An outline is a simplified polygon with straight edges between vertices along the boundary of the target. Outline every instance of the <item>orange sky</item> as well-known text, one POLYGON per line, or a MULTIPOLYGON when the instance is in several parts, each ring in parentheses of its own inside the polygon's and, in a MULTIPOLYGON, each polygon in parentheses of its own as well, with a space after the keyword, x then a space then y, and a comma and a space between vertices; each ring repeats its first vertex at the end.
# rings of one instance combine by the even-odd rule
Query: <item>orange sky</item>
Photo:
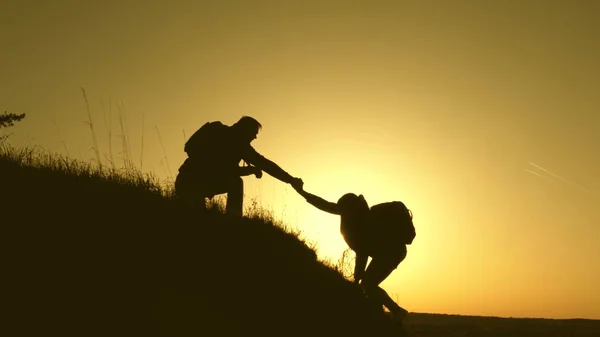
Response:
MULTIPOLYGON (((370 204, 402 199, 413 210, 418 235, 402 265, 382 285, 409 311, 521 317, 600 318, 600 225, 600 150, 600 44, 595 40, 600 32, 600 3, 589 1, 393 1, 225 1, 112 1, 82 2, 59 0, 46 3, 8 0, 0 3, 0 111, 25 112, 28 117, 10 130, 13 145, 35 145, 87 161, 94 157, 86 109, 80 86, 86 89, 102 155, 109 155, 107 124, 112 126, 112 149, 116 159, 122 150, 119 116, 125 117, 133 163, 165 180, 173 177, 184 159, 183 140, 209 119, 231 124, 247 113, 264 124, 254 148, 305 182, 305 189, 334 202, 345 192, 363 193, 370 204), (107 120, 112 100, 112 122, 107 120)), ((339 218, 316 210, 287 186, 266 175, 261 180, 245 177, 247 198, 255 198, 278 217, 303 231, 305 238, 316 243, 320 257, 336 261, 346 247, 339 233, 339 218)))

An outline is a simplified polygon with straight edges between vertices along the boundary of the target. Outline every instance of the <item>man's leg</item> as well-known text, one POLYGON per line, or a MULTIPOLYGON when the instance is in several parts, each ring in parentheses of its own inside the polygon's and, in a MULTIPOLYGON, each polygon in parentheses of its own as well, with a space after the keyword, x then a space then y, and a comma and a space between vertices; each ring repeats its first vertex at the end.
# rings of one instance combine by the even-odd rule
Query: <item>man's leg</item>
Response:
POLYGON ((181 201, 191 206, 199 206, 202 210, 206 209, 206 205, 205 196, 199 189, 197 185, 190 177, 186 177, 179 173, 176 177, 174 185, 176 198, 181 201))
POLYGON ((243 182, 242 178, 238 176, 228 179, 227 184, 227 191, 226 214, 231 215, 242 217, 243 213, 243 193, 244 191, 243 186, 243 182))
POLYGON ((213 175, 211 176, 204 176, 194 180, 185 178, 185 182, 177 176, 175 184, 176 192, 181 199, 185 199, 188 202, 192 202, 197 203, 201 201, 205 208, 206 204, 205 198, 225 193, 227 194, 226 207, 226 214, 242 217, 243 195, 243 181, 241 177, 237 176, 225 176, 213 175))
POLYGON ((213 196, 225 193, 227 194, 226 204, 226 208, 225 210, 226 214, 241 217, 243 213, 243 181, 241 177, 237 176, 208 176, 201 184, 201 189, 205 191, 204 195, 213 196))

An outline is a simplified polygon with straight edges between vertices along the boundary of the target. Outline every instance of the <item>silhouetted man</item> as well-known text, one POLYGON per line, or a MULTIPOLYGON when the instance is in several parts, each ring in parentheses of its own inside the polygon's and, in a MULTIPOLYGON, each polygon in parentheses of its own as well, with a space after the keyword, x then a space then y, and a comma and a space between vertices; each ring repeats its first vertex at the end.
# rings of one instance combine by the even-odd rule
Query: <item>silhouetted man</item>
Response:
POLYGON ((350 193, 345 194, 335 203, 329 201, 305 191, 302 185, 298 185, 294 188, 301 195, 313 206, 323 211, 341 216, 341 224, 340 231, 346 243, 356 254, 356 259, 354 271, 354 282, 361 285, 370 303, 382 311, 382 305, 389 309, 393 319, 401 322, 408 312, 397 304, 379 285, 390 275, 405 258, 407 254, 406 244, 411 245, 416 235, 412 219, 412 214, 401 201, 396 201, 381 203, 370 207, 363 196, 350 193), (372 259, 367 268, 367 262, 369 255, 372 259))
POLYGON ((253 174, 260 179, 263 170, 280 181, 297 186, 303 183, 301 179, 293 177, 276 164, 260 154, 251 146, 251 142, 255 139, 262 126, 255 118, 244 116, 230 127, 218 121, 208 122, 192 135, 185 145, 185 152, 189 155, 181 166, 175 181, 175 191, 178 197, 189 202, 205 206, 205 198, 211 198, 219 194, 227 193, 226 214, 242 216, 243 196, 243 181, 241 177, 253 174), (255 166, 239 166, 241 160, 255 166))

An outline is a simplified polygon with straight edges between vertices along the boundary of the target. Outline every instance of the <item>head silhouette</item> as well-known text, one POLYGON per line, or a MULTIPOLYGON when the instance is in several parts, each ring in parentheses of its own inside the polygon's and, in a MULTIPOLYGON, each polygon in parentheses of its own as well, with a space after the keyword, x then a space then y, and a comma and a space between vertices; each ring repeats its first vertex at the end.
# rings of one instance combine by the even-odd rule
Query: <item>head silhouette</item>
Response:
POLYGON ((353 193, 346 193, 337 201, 337 205, 339 205, 341 209, 343 214, 350 215, 355 215, 363 213, 369 210, 369 207, 363 195, 357 195, 353 193))
POLYGON ((244 141, 251 142, 256 138, 259 131, 261 130, 262 126, 257 120, 251 117, 247 116, 243 116, 236 123, 232 125, 232 127, 240 138, 242 138, 244 141))

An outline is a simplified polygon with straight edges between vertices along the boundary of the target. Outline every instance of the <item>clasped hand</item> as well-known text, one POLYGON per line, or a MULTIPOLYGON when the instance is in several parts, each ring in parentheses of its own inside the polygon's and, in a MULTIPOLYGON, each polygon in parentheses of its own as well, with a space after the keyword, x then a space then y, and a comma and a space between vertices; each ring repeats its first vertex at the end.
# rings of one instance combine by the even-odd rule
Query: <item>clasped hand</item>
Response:
POLYGON ((302 191, 303 189, 303 183, 302 179, 298 178, 293 178, 291 183, 290 183, 293 188, 298 192, 302 191))

